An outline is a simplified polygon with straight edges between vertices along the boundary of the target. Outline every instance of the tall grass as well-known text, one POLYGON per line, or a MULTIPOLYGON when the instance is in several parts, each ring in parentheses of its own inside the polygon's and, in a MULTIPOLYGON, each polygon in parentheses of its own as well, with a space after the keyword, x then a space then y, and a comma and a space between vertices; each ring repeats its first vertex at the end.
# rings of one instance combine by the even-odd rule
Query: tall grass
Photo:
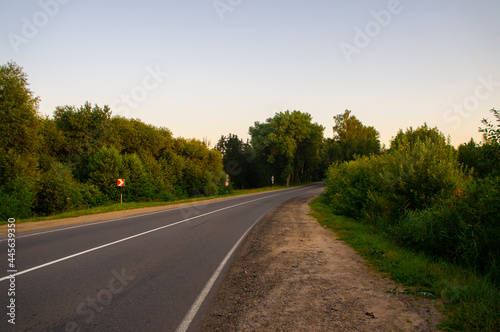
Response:
POLYGON ((312 202, 313 215, 319 223, 333 229, 340 238, 354 248, 373 266, 383 272, 388 273, 396 282, 404 284, 394 291, 398 291, 425 296, 436 300, 436 304, 443 313, 443 320, 438 326, 441 330, 450 331, 498 331, 500 327, 500 288, 490 278, 477 274, 474 269, 466 268, 406 247, 397 244, 392 235, 372 224, 343 216, 336 215, 332 210, 327 197, 321 197, 312 202))

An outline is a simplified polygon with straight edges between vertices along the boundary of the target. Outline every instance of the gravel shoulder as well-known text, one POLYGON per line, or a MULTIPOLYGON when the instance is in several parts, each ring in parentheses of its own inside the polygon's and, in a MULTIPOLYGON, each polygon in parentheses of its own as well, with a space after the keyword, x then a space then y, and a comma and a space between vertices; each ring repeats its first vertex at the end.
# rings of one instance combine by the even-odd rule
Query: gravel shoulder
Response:
POLYGON ((386 293, 397 286, 394 282, 370 270, 362 258, 351 248, 338 239, 332 231, 321 227, 313 217, 309 216, 310 210, 309 203, 313 196, 300 196, 283 203, 268 214, 252 231, 240 249, 206 317, 202 331, 437 331, 436 326, 441 320, 441 315, 435 308, 431 300, 400 294, 386 293))

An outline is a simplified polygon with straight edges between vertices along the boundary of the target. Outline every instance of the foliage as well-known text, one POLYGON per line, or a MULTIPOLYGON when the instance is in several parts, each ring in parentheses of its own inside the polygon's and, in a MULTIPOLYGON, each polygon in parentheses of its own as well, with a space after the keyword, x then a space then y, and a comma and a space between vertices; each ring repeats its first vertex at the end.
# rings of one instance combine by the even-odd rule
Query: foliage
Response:
POLYGON ((35 186, 32 178, 25 176, 19 176, 8 181, 0 186, 0 215, 3 221, 9 218, 28 218, 31 214, 31 210, 34 204, 35 192, 35 186))
POLYGON ((471 266, 489 275, 492 280, 500 282, 500 265, 498 260, 500 256, 500 226, 498 222, 500 214, 500 177, 490 177, 476 181, 469 181, 466 187, 457 190, 440 204, 436 204, 432 208, 408 213, 404 218, 400 219, 398 225, 391 230, 391 234, 400 242, 426 253, 468 266, 471 266))
POLYGON ((488 176, 496 176, 500 175, 500 143, 490 140, 487 141, 482 144, 478 144, 472 138, 469 143, 463 144, 458 147, 458 159, 462 164, 473 171, 473 175, 477 178, 484 178, 488 176))
POLYGON ((87 102, 79 108, 72 106, 57 107, 54 113, 54 123, 63 136, 62 143, 54 153, 58 157, 78 167, 91 155, 109 142, 109 123, 111 116, 111 110, 106 106, 100 108, 97 104, 93 107, 87 102))
POLYGON ((221 152, 225 173, 229 175, 231 184, 236 188, 242 189, 245 188, 254 188, 265 185, 265 179, 262 173, 263 169, 255 151, 249 143, 245 143, 236 135, 232 135, 231 133, 227 136, 222 136, 216 145, 215 149, 221 152))
POLYGON ((411 135, 400 134, 395 144, 388 153, 376 156, 363 157, 347 163, 333 165, 328 171, 326 194, 329 203, 335 213, 357 218, 374 225, 388 233, 396 241, 402 245, 442 258, 471 267, 490 275, 492 279, 499 280, 498 263, 500 230, 497 222, 500 218, 499 178, 495 177, 477 181, 463 170, 452 147, 444 143, 442 139, 437 140, 425 135, 420 139, 414 139, 414 133, 430 132, 425 127, 407 131, 411 135))
POLYGON ((276 181, 288 185, 292 183, 306 182, 318 172, 321 163, 320 154, 320 150, 323 140, 323 133, 324 127, 316 123, 312 123, 312 118, 310 114, 296 111, 277 112, 273 118, 268 118, 265 123, 256 122, 249 130, 251 137, 251 144, 259 155, 264 159, 269 170, 266 175, 276 175, 276 181))
POLYGON ((47 215, 58 213, 69 209, 73 206, 79 207, 82 203, 82 198, 78 184, 73 178, 70 170, 65 166, 58 162, 54 162, 50 165, 48 170, 42 173, 37 184, 38 187, 36 199, 35 210, 42 214, 47 215))
POLYGON ((467 176, 462 173, 452 148, 446 145, 436 144, 430 141, 417 142, 413 146, 407 138, 403 138, 398 148, 382 155, 361 157, 351 162, 333 165, 329 170, 327 176, 328 186, 326 192, 336 212, 353 217, 365 217, 374 222, 380 220, 393 223, 398 217, 408 211, 422 209, 430 206, 440 199, 449 195, 465 183, 467 176))
POLYGON ((39 100, 28 87, 27 75, 23 72, 21 67, 12 62, 0 67, 0 130, 1 134, 0 139, 0 214, 1 219, 12 217, 22 217, 29 216, 34 200, 34 190, 37 177, 38 157, 40 149, 40 136, 39 131, 41 123, 41 119, 37 111, 39 100))
POLYGON ((333 229, 338 237, 349 244, 374 266, 383 272, 388 273, 397 283, 404 283, 392 291, 398 294, 400 289, 405 293, 420 295, 441 300, 444 305, 443 320, 438 326, 439 330, 454 331, 497 331, 500 326, 500 295, 498 283, 494 283, 487 277, 477 275, 473 269, 467 269, 411 249, 406 248, 396 243, 393 233, 389 233, 384 229, 346 217, 335 215, 324 197, 319 197, 312 202, 313 216, 323 225, 333 229))
MULTIPOLYGON (((483 118, 482 123, 487 126, 484 128, 479 128, 479 131, 484 133, 484 136, 485 140, 492 141, 496 142, 500 144, 500 123, 495 126, 495 125, 488 120, 489 119, 483 118)), ((496 119, 497 122, 500 122, 500 111, 493 109, 489 110, 491 111, 496 119)))
POLYGON ((447 144, 445 136, 437 129, 437 127, 432 128, 428 127, 425 122, 424 125, 416 129, 415 130, 411 127, 404 132, 400 129, 395 137, 391 140, 390 145, 390 150, 395 150, 399 149, 403 145, 409 145, 409 148, 412 149, 414 145, 420 142, 431 142, 432 144, 443 145, 447 144))
POLYGON ((353 160, 356 156, 360 156, 380 153, 381 148, 379 139, 380 135, 373 126, 365 126, 353 115, 351 115, 351 110, 345 110, 344 114, 339 114, 334 117, 335 124, 333 128, 334 135, 332 140, 328 141, 330 160, 340 162, 353 160))

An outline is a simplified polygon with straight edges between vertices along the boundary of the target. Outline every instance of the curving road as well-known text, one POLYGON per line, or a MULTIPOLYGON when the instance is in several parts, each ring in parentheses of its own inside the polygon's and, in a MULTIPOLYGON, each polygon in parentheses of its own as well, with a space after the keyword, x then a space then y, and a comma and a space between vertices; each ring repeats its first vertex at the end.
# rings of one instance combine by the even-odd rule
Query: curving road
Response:
POLYGON ((81 225, 47 229, 16 234, 15 269, 17 273, 14 278, 8 272, 8 244, 6 235, 0 236, 0 258, 3 268, 0 275, 0 298, 2 310, 0 331, 198 331, 208 306, 215 295, 235 251, 254 224, 275 206, 293 197, 321 193, 323 184, 316 184, 284 190, 233 198, 227 200, 168 210, 81 225), (7 321, 13 318, 6 313, 15 312, 15 326, 7 321), (15 306, 13 310, 8 307, 13 299, 15 306))

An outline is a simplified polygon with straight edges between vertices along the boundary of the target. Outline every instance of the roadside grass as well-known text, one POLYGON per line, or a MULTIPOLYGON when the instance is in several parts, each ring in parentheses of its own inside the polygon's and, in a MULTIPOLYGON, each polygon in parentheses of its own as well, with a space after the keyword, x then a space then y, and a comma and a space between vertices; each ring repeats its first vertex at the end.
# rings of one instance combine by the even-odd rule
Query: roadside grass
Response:
POLYGON ((435 305, 443 314, 443 321, 437 326, 442 331, 500 331, 500 287, 492 282, 486 277, 478 274, 474 271, 460 267, 448 262, 437 261, 425 255, 395 245, 388 236, 371 225, 365 224, 346 217, 335 215, 321 196, 312 202, 313 217, 317 219, 320 224, 334 230, 338 237, 356 250, 363 257, 368 261, 370 267, 385 274, 401 285, 391 292, 402 292, 436 299, 435 305))
MULTIPOLYGON (((89 208, 72 210, 57 214, 48 216, 38 216, 22 219, 16 219, 16 223, 44 221, 71 218, 102 213, 128 210, 151 207, 165 206, 182 203, 197 202, 218 198, 227 197, 271 191, 291 188, 295 186, 280 186, 276 185, 272 187, 266 187, 253 189, 235 190, 228 194, 215 196, 203 197, 166 201, 136 202, 124 202, 123 204, 117 203, 89 208)), ((1 220, 0 225, 4 225, 9 222, 6 220, 1 220)))

